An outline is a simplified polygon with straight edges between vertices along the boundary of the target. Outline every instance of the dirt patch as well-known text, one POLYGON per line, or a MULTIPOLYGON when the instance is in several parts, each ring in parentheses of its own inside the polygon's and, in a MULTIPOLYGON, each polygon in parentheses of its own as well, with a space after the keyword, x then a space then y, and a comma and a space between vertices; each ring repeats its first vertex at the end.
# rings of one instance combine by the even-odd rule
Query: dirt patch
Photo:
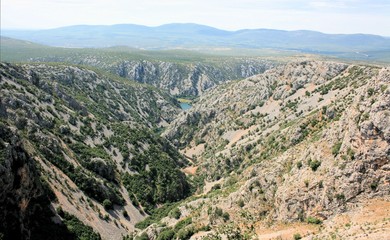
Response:
POLYGON ((196 172, 198 168, 197 166, 192 166, 190 167, 184 168, 182 171, 187 174, 192 175, 196 175, 196 172))
POLYGON ((329 238, 340 239, 377 239, 390 240, 390 200, 376 199, 374 200, 369 200, 363 204, 359 204, 360 207, 355 208, 348 212, 339 215, 329 220, 324 223, 324 229, 319 234, 315 236, 319 239, 329 238))
POLYGON ((181 151, 181 153, 182 153, 189 157, 193 158, 194 156, 198 156, 202 154, 203 153, 205 148, 204 147, 205 144, 200 144, 192 148, 188 149, 184 150, 186 151, 181 151))
POLYGON ((223 178, 222 178, 217 181, 211 182, 207 182, 206 180, 205 185, 203 189, 203 193, 206 194, 210 191, 211 191, 212 187, 216 185, 217 184, 221 184, 219 183, 223 182, 223 178))
POLYGON ((271 228, 267 228, 259 227, 255 228, 255 231, 258 237, 257 239, 261 240, 276 239, 284 239, 288 240, 293 239, 295 234, 299 235, 302 237, 306 236, 314 232, 318 232, 319 228, 319 226, 300 223, 299 223, 294 224, 282 225, 277 225, 271 228))

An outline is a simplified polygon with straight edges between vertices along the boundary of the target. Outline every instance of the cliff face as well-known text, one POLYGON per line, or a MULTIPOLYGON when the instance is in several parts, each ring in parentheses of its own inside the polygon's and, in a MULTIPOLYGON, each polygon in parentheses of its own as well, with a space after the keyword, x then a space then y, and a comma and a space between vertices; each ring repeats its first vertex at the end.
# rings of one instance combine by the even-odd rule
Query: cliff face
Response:
POLYGON ((259 60, 236 60, 232 61, 227 61, 217 64, 219 65, 205 63, 183 64, 168 62, 134 61, 125 61, 115 66, 110 66, 111 71, 121 76, 129 79, 133 79, 139 82, 146 83, 168 91, 173 95, 194 96, 199 96, 206 90, 222 83, 226 81, 245 78, 251 76, 261 73, 275 65, 272 62, 259 60))
POLYGON ((26 151, 19 136, 12 130, 1 123, 0 126, 0 150, 1 154, 0 159, 0 218, 1 223, 0 228, 0 234, 3 239, 47 239, 51 238, 62 239, 72 239, 72 235, 63 224, 55 223, 52 219, 55 215, 50 203, 56 199, 48 186, 35 162, 26 151))
POLYGON ((146 83, 167 91, 171 94, 177 96, 199 96, 206 90, 227 81, 246 78, 263 72, 278 65, 278 62, 256 58, 247 58, 219 57, 221 58, 203 56, 204 59, 200 59, 188 57, 192 61, 169 60, 163 61, 143 59, 141 58, 133 60, 134 56, 119 56, 116 52, 110 54, 106 53, 102 54, 77 56, 77 54, 70 56, 55 56, 34 58, 28 60, 34 62, 66 62, 96 67, 130 80, 134 80, 141 83, 146 83))

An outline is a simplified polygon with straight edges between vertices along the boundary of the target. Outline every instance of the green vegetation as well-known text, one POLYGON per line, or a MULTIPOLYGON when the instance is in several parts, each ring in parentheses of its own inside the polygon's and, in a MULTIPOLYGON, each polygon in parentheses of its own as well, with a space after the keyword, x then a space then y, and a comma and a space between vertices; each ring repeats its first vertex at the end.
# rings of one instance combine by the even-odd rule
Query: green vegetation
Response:
MULTIPOLYGON (((139 174, 131 175, 126 173, 123 177, 123 182, 129 192, 134 193, 138 200, 149 214, 157 203, 162 203, 179 201, 189 194, 189 190, 190 188, 183 173, 177 169, 177 165, 164 155, 157 155, 155 151, 152 150, 147 153, 149 155, 143 155, 142 160, 149 162, 148 168, 143 169, 139 169, 139 174), (159 161, 150 162, 155 159, 159 161)), ((137 159, 141 161, 141 158, 137 159)))
POLYGON ((179 219, 181 215, 181 212, 179 208, 175 208, 169 213, 170 217, 172 217, 176 219, 179 219))
POLYGON ((342 142, 338 142, 334 144, 332 148, 332 154, 335 156, 337 156, 341 148, 342 144, 342 142))
POLYGON ((303 161, 298 161, 296 164, 298 169, 301 169, 303 165, 302 162, 303 161))
POLYGON ((184 228, 186 229, 181 229, 176 233, 176 237, 179 239, 181 239, 186 240, 191 238, 191 237, 195 232, 194 228, 184 228))
POLYGON ((376 182, 372 182, 370 185, 371 190, 375 191, 377 188, 379 184, 377 181, 376 182))
POLYGON ((302 239, 302 236, 298 233, 297 233, 293 235, 294 240, 298 240, 302 239))
POLYGON ((238 206, 241 208, 243 208, 245 205, 244 201, 241 199, 238 201, 238 206))
POLYGON ((339 193, 335 195, 336 199, 340 201, 344 201, 345 199, 345 195, 343 193, 339 193))
POLYGON ((310 167, 312 170, 312 171, 316 171, 321 164, 321 161, 315 160, 313 160, 309 159, 308 163, 310 167))
POLYGON ((165 229, 161 232, 159 234, 157 240, 169 240, 174 239, 175 233, 171 228, 167 228, 165 229))
POLYGON ((175 225, 174 230, 176 232, 177 232, 182 229, 191 224, 192 222, 192 218, 187 218, 185 219, 184 219, 180 221, 175 225))
POLYGON ((143 232, 145 233, 143 233, 139 236, 134 239, 135 240, 149 240, 149 238, 147 234, 148 233, 143 232))
POLYGON ((170 212, 178 206, 178 203, 168 203, 162 206, 162 207, 151 210, 151 212, 150 216, 149 216, 142 221, 137 223, 135 226, 136 227, 140 229, 144 229, 150 225, 158 222, 163 218, 169 215, 170 212))
POLYGON ((307 223, 311 224, 315 224, 319 225, 317 224, 322 224, 322 221, 320 219, 313 217, 309 216, 306 220, 307 223))
POLYGON ((102 204, 105 209, 108 210, 112 209, 113 208, 113 204, 112 203, 109 199, 105 199, 102 204))
POLYGON ((374 94, 375 90, 374 88, 369 88, 367 91, 368 96, 370 96, 370 97, 374 94))
POLYGON ((65 212, 60 209, 57 209, 58 213, 61 217, 68 230, 76 236, 76 239, 84 240, 88 239, 89 240, 100 240, 101 238, 99 234, 94 231, 92 227, 84 225, 83 223, 74 216, 69 214, 65 212))

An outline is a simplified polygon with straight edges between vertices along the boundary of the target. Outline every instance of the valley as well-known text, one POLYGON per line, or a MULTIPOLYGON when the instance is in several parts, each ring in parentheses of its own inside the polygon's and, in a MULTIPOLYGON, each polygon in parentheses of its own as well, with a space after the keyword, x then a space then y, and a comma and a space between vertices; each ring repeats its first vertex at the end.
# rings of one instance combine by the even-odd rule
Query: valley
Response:
POLYGON ((2 37, 0 78, 0 239, 297 239, 386 239, 390 232, 390 67, 385 63, 360 62, 300 53, 274 56, 257 56, 208 54, 186 50, 168 50, 150 51, 120 47, 92 49, 58 48, 2 37))

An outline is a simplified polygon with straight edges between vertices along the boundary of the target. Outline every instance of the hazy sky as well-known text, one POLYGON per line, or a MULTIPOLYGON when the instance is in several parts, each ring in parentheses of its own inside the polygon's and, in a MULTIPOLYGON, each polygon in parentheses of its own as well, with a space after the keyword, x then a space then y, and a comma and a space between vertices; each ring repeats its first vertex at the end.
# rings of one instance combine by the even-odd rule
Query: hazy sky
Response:
POLYGON ((6 29, 16 28, 29 29, 39 29, 81 24, 93 24, 108 25, 120 23, 130 23, 155 26, 167 23, 196 23, 208 25, 227 30, 233 30, 245 28, 271 28, 289 30, 307 29, 320 31, 328 33, 369 33, 390 36, 390 0, 1 0, 1 28, 6 29))

